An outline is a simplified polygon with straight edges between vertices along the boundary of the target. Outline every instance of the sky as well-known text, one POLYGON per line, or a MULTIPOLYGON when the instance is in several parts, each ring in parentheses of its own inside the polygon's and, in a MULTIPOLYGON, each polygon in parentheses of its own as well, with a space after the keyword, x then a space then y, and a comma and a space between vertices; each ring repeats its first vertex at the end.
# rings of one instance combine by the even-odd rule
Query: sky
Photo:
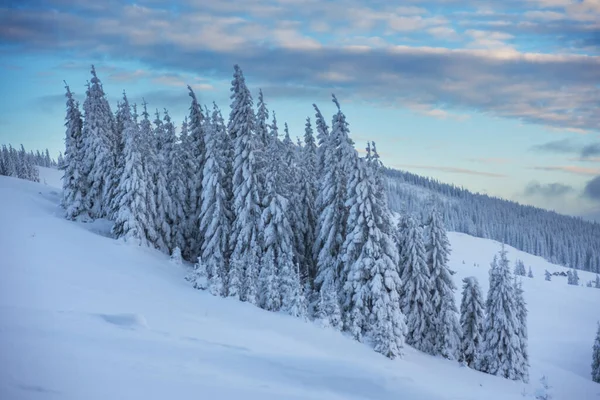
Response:
POLYGON ((138 0, 4 0, 0 7, 0 143, 23 144, 29 149, 49 149, 54 156, 64 148, 65 81, 81 102, 93 63, 113 108, 125 90, 131 102, 147 102, 150 110, 168 111, 175 121, 182 121, 191 103, 185 86, 190 85, 203 104, 217 103, 227 115, 229 111, 229 91, 234 64, 240 64, 255 101, 261 88, 270 111, 275 111, 280 126, 287 121, 292 137, 302 136, 307 115, 314 119, 313 102, 328 116, 334 115, 333 92, 339 99, 358 149, 364 148, 367 140, 374 140, 385 164, 491 195, 600 221, 600 0, 407 0, 400 2, 376 0, 138 0))

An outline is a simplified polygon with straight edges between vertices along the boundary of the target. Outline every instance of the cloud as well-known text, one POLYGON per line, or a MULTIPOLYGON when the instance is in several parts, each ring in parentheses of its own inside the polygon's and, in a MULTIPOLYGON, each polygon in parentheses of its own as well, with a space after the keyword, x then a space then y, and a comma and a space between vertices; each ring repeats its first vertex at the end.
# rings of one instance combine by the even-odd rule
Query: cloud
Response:
POLYGON ((506 177, 506 175, 481 171, 467 169, 454 167, 434 166, 421 165, 403 164, 394 164, 391 166, 398 168, 411 168, 433 170, 443 172, 453 173, 474 175, 490 177, 497 178, 502 178, 506 177))
POLYGON ((598 143, 594 143, 584 146, 581 150, 581 157, 583 158, 587 158, 600 155, 600 142, 598 143))
MULTIPOLYGON (((90 0, 76 0, 72 8, 67 0, 29 1, 20 8, 0 9, 0 42, 13 52, 53 52, 91 60, 136 60, 151 70, 169 70, 184 74, 211 74, 216 79, 230 79, 232 64, 239 63, 244 70, 250 84, 269 85, 281 93, 292 87, 302 87, 307 92, 330 92, 334 87, 339 96, 401 107, 408 103, 425 104, 433 117, 448 117, 448 113, 465 115, 474 111, 567 130, 598 130, 600 119, 597 109, 600 102, 600 56, 572 53, 549 54, 519 49, 519 41, 545 43, 560 32, 572 48, 586 40, 594 48, 593 36, 586 37, 595 22, 582 20, 584 14, 594 15, 595 9, 589 5, 573 8, 562 5, 557 9, 545 10, 543 4, 510 0, 501 2, 484 0, 476 3, 487 11, 456 14, 454 0, 419 2, 419 7, 395 7, 355 0, 341 0, 335 3, 312 0, 302 6, 296 0, 241 0, 233 4, 203 0, 186 0, 176 11, 164 0, 133 4, 111 0, 109 6, 97 5, 90 0), (413 45, 429 29, 429 35, 456 32, 457 45, 448 48, 413 45), (555 25, 535 22, 539 16, 520 17, 527 11, 554 11, 566 16, 555 25), (327 39, 311 30, 320 23, 320 31, 328 29, 327 39), (496 21, 506 21, 501 30, 496 21)), ((98 66, 99 75, 105 71, 98 66)))
POLYGON ((524 193, 527 196, 539 196, 548 197, 552 198, 561 197, 576 190, 572 186, 559 183, 540 184, 540 183, 536 181, 531 181, 526 187, 524 193))
POLYGON ((547 152, 559 154, 579 154, 579 160, 585 161, 586 160, 593 160, 594 157, 600 155, 600 142, 595 142, 586 144, 578 143, 571 139, 563 139, 561 140, 553 141, 531 147, 531 150, 541 152, 547 152))
POLYGON ((578 148, 575 144, 571 139, 564 139, 560 140, 552 141, 542 144, 533 146, 532 145, 531 150, 543 152, 562 153, 570 153, 577 152, 578 148))
POLYGON ((600 201, 600 175, 599 175, 594 178, 587 182, 587 183, 584 189, 584 196, 592 200, 596 201, 600 201))
POLYGON ((558 171, 563 172, 580 175, 589 175, 593 176, 596 175, 600 175, 600 168, 595 168, 575 166, 537 166, 531 168, 535 170, 552 171, 558 171))

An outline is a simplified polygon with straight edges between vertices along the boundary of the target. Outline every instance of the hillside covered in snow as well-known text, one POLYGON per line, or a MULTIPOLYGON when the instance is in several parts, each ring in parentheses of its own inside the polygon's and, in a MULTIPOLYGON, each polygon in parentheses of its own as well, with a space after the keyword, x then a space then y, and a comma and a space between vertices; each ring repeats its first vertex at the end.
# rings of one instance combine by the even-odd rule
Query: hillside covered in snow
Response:
MULTIPOLYGON (((184 279, 189 267, 171 263, 167 256, 156 250, 128 245, 110 238, 109 225, 101 220, 86 224, 63 219, 57 170, 42 169, 39 184, 0 176, 0 250, 2 257, 0 288, 0 350, 3 360, 0 376, 0 399, 46 398, 83 399, 131 398, 150 399, 178 398, 237 399, 483 399, 500 400, 532 398, 542 375, 547 375, 555 400, 588 399, 600 397, 600 386, 590 379, 591 349, 599 316, 600 290, 566 284, 566 278, 556 276, 549 282, 544 280, 544 271, 559 272, 565 268, 508 247, 511 263, 520 258, 533 271, 534 278, 523 278, 524 295, 529 309, 529 333, 530 383, 514 382, 475 371, 448 360, 419 353, 407 346, 402 359, 390 360, 341 333, 279 313, 268 312, 247 304, 193 289, 184 279)), ((463 277, 476 276, 487 293, 489 263, 500 248, 499 242, 449 232, 452 250, 449 267, 457 272, 452 279, 458 287, 463 277)), ((582 282, 594 279, 594 274, 580 272, 582 282)), ((460 290, 455 291, 456 301, 460 303, 460 290)))

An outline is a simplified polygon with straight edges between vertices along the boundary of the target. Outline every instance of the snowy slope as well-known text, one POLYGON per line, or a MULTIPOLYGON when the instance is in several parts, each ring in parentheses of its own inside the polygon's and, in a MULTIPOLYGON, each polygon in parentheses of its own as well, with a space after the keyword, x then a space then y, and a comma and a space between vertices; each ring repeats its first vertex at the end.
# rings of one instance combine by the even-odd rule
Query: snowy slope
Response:
MULTIPOLYGON (((548 374, 556 399, 591 399, 600 396, 600 386, 588 378, 596 322, 599 318, 600 290, 569 286, 563 281, 544 282, 543 269, 557 270, 562 268, 509 248, 511 260, 517 255, 533 268, 535 279, 523 282, 530 313, 530 349, 532 384, 528 385, 489 376, 407 348, 404 359, 390 361, 365 346, 338 333, 280 314, 271 313, 233 300, 218 298, 190 288, 183 278, 186 268, 171 264, 166 256, 152 250, 128 246, 96 233, 97 225, 82 225, 64 220, 58 207, 60 178, 41 169, 46 185, 0 176, 0 355, 0 399, 60 398, 65 399, 359 399, 522 399, 521 392, 532 393, 542 372, 548 374)), ((476 275, 487 290, 487 267, 499 244, 461 234, 450 234, 453 247, 452 265, 458 287, 463 276, 476 275)), ((582 282, 591 278, 590 274, 581 273, 582 282)))

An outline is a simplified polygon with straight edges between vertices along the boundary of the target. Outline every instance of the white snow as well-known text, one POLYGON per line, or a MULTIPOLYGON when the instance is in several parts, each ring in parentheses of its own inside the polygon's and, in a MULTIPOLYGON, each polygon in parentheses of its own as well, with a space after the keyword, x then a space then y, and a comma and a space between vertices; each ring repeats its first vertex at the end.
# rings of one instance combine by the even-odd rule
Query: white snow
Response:
MULTIPOLYGON (((522 278, 529 311, 529 339, 531 384, 509 381, 470 370, 454 362, 428 356, 407 347, 405 358, 391 361, 366 346, 336 332, 281 314, 268 312, 248 304, 195 290, 184 279, 188 267, 171 264, 169 257, 153 250, 127 245, 93 231, 105 231, 103 223, 88 225, 63 220, 60 207, 60 171, 40 169, 41 184, 0 176, 0 399, 145 399, 395 399, 482 399, 499 400, 522 399, 522 391, 532 398, 542 373, 547 375, 556 400, 589 399, 600 397, 600 385, 591 381, 590 366, 597 321, 600 317, 600 290, 566 285, 566 278, 556 277, 550 282, 544 281, 544 268, 552 272, 566 269, 508 247, 511 263, 518 257, 533 269, 534 279, 522 278)), ((495 242, 450 232, 452 251, 450 267, 458 273, 453 277, 460 288, 463 276, 477 276, 485 296, 489 264, 500 245, 495 242)), ((583 285, 595 275, 579 272, 583 285)), ((455 296, 460 302, 460 289, 455 296)))

